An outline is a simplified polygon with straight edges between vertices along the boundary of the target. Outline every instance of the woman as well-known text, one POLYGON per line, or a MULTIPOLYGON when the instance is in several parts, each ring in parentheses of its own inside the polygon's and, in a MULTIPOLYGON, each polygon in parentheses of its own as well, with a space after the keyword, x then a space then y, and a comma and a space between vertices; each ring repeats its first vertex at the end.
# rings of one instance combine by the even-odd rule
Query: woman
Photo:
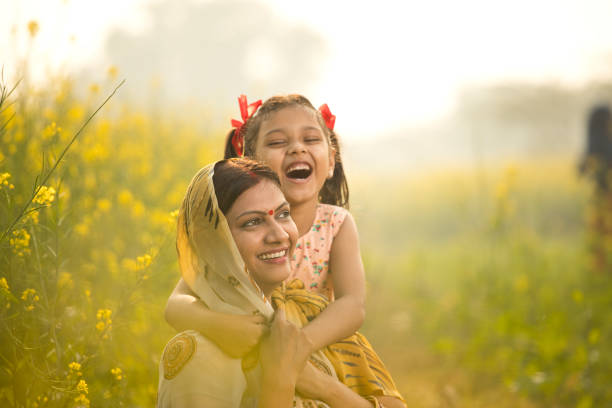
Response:
POLYGON ((182 332, 167 344, 160 365, 158 407, 287 407, 291 406, 316 407, 369 407, 383 403, 387 406, 404 406, 390 377, 365 339, 359 334, 310 355, 311 343, 299 328, 325 308, 326 302, 322 297, 304 290, 299 281, 280 287, 290 272, 289 258, 297 236, 297 229, 289 214, 289 206, 280 190, 278 176, 266 166, 244 159, 231 159, 207 166, 196 175, 189 186, 179 214, 177 241, 178 258, 184 280, 210 309, 229 314, 259 314, 272 321, 269 334, 256 352, 241 360, 228 357, 213 343, 195 331, 182 332))

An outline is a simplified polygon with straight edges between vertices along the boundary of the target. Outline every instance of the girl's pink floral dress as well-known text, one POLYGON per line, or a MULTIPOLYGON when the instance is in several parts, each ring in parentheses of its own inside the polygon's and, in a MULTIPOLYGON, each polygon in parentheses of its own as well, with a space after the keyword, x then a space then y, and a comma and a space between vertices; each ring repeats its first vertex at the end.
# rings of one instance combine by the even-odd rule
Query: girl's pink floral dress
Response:
POLYGON ((329 262, 331 247, 334 239, 343 223, 348 211, 341 207, 325 204, 318 204, 316 212, 315 220, 309 232, 298 239, 294 253, 291 260, 292 268, 292 273, 288 280, 299 279, 304 283, 306 289, 326 296, 329 300, 333 300, 333 286, 329 269, 329 262))

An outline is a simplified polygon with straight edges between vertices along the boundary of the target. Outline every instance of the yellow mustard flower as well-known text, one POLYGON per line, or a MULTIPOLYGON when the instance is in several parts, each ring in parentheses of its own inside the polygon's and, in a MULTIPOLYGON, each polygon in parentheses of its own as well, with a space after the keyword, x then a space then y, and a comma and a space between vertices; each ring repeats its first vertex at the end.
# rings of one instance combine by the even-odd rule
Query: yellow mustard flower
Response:
POLYGON ((36 36, 40 28, 38 22, 34 20, 30 20, 32 21, 29 21, 27 26, 29 33, 32 38, 36 36))
POLYGON ((123 377, 123 374, 121 368, 117 367, 110 370, 111 374, 114 376, 117 381, 121 381, 123 377))
POLYGON ((27 304, 24 306, 26 311, 31 311, 35 308, 34 304, 40 300, 40 299, 35 289, 29 288, 25 290, 24 290, 22 294, 21 299, 27 304))
POLYGON ((0 288, 8 292, 9 290, 9 286, 7 281, 5 277, 1 277, 0 280, 0 288))
POLYGON ((10 238, 9 243, 11 247, 13 252, 18 256, 23 257, 25 254, 30 253, 29 243, 31 238, 28 232, 24 229, 17 229, 12 232, 12 238, 10 238))
POLYGON ((138 201, 135 201, 132 207, 132 214, 135 218, 139 218, 143 216, 145 211, 145 208, 142 202, 138 201))
POLYGON ((178 209, 170 212, 167 221, 168 219, 168 223, 172 225, 176 223, 177 218, 178 218, 179 211, 178 209))
POLYGON ((85 380, 81 379, 77 385, 76 387, 77 391, 78 391, 83 394, 88 394, 88 386, 85 380))
POLYGON ((14 189, 14 185, 9 182, 9 178, 11 178, 11 174, 7 172, 3 173, 0 173, 0 188, 14 189))
POLYGON ((36 195, 34 199, 34 202, 40 205, 45 206, 49 206, 55 199, 56 192, 53 187, 41 186, 36 195))
POLYGON ((42 133, 42 137, 44 141, 48 141, 54 137, 56 135, 61 132, 62 129, 60 127, 59 128, 55 122, 52 122, 51 124, 46 127, 45 128, 42 133))
POLYGON ((37 210, 33 210, 26 213, 26 214, 23 219, 25 223, 26 222, 30 221, 34 224, 38 224, 39 222, 39 211, 37 210))
POLYGON ((64 288, 68 289, 72 289, 74 287, 74 283, 71 274, 67 272, 62 272, 59 277, 58 280, 58 287, 62 289, 64 288))
POLYGON ((116 66, 112 65, 107 70, 108 75, 111 79, 115 79, 117 77, 118 73, 118 69, 116 66))
POLYGON ((152 259, 151 255, 147 254, 145 254, 145 255, 137 257, 137 262, 140 269, 143 269, 151 265, 152 259))
POLYGON ((90 406, 90 402, 86 396, 86 394, 79 394, 74 400, 77 405, 76 406, 89 408, 90 406))
POLYGON ((67 115, 70 121, 75 122, 81 121, 85 114, 85 109, 81 106, 77 104, 76 104, 70 108, 67 113, 67 115))
POLYGON ((107 213, 111 208, 112 204, 110 200, 106 199, 99 199, 97 202, 97 208, 103 213, 107 213))
POLYGON ((117 197, 117 199, 118 203, 125 206, 129 206, 133 201, 133 197, 132 193, 128 190, 126 189, 122 189, 124 190, 121 190, 117 197))
POLYGON ((96 316, 97 318, 96 328, 99 332, 104 333, 103 338, 108 338, 108 332, 112 327, 112 318, 111 320, 112 311, 109 309, 99 309, 96 316))

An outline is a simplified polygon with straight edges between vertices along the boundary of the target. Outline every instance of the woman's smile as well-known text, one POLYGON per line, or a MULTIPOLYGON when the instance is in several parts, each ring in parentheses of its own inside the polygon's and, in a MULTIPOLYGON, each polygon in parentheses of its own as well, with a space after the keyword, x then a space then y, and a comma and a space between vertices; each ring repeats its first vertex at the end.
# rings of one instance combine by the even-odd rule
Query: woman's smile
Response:
POLYGON ((281 249, 263 253, 257 256, 260 260, 271 263, 282 263, 287 262, 287 258, 288 248, 281 249))

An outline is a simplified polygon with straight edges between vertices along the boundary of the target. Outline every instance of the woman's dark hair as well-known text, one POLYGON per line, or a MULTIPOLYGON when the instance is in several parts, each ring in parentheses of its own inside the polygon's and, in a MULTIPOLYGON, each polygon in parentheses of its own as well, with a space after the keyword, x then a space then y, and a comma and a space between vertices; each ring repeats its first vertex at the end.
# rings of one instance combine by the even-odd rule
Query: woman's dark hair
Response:
MULTIPOLYGON (((270 117, 272 113, 291 106, 302 106, 315 112, 318 122, 320 126, 327 138, 329 144, 335 151, 334 157, 335 161, 333 176, 326 180, 322 188, 319 193, 319 202, 326 204, 330 204, 348 208, 349 204, 349 192, 348 185, 343 167, 338 137, 336 133, 328 128, 319 110, 315 109, 309 100, 302 95, 294 94, 289 95, 274 96, 266 100, 252 117, 248 119, 246 123, 241 130, 244 136, 244 155, 251 158, 255 157, 255 149, 257 138, 262 122, 270 117)), ((225 157, 226 159, 238 156, 231 142, 235 131, 234 129, 229 132, 226 140, 225 151, 225 157)))
POLYGON ((280 188, 280 181, 277 174, 268 166, 259 162, 245 158, 232 158, 217 162, 214 167, 213 182, 219 208, 225 216, 236 200, 242 193, 258 184, 261 180, 266 179, 272 181, 280 188))

